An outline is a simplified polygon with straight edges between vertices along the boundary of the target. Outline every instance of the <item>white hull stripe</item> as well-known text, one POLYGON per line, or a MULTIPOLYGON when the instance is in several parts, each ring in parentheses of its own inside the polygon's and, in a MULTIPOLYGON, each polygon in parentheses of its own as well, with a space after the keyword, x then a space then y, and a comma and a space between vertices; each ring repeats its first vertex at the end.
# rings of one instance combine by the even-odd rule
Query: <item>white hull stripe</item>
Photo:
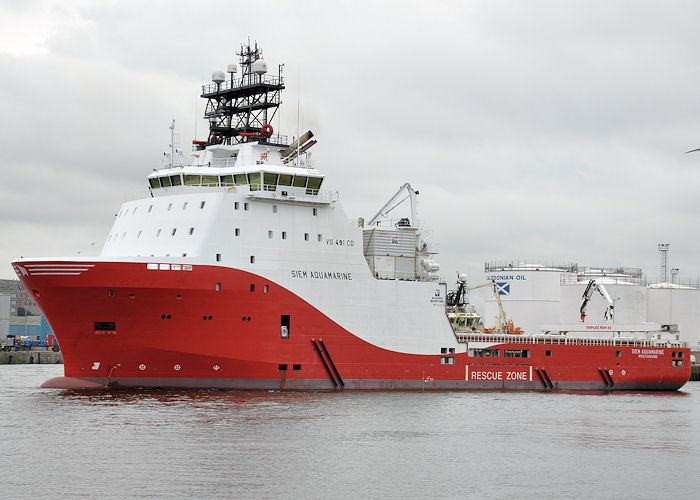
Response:
POLYGON ((91 268, 95 265, 85 264, 76 264, 78 263, 70 264, 57 264, 51 263, 53 264, 28 264, 23 267, 30 268, 55 268, 59 267, 64 268, 66 267, 71 268, 91 268))
POLYGON ((33 275, 45 275, 50 276, 69 275, 78 275, 83 274, 80 272, 31 272, 28 274, 33 275))
POLYGON ((63 264, 51 263, 49 264, 28 264, 21 266, 16 264, 15 269, 18 275, 18 276, 25 275, 58 276, 78 276, 87 271, 91 270, 96 265, 88 264, 79 264, 75 263, 71 264, 63 264))
POLYGON ((62 268, 56 268, 52 267, 50 268, 46 268, 30 269, 28 270, 30 274, 35 274, 39 272, 48 271, 61 271, 59 272, 70 271, 81 272, 89 270, 91 268, 87 268, 81 267, 82 268, 74 267, 70 268, 66 267, 62 268))

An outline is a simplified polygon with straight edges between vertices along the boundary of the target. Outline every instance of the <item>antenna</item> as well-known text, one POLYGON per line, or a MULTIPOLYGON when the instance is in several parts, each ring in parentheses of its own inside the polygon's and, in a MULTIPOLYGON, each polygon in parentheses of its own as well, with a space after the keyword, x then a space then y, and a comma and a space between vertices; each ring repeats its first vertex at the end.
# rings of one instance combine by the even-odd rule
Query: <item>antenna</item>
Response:
POLYGON ((171 149, 170 162, 170 168, 174 167, 174 134, 175 124, 175 120, 173 117, 171 125, 169 128, 171 132, 171 138, 170 145, 171 149))
POLYGON ((668 281, 667 266, 667 257, 670 244, 666 243, 658 243, 658 249, 660 253, 660 279, 661 283, 665 283, 668 281))
POLYGON ((300 151, 300 145, 301 141, 299 140, 300 136, 300 105, 301 83, 301 69, 299 64, 298 69, 298 88, 297 111, 297 128, 296 132, 297 140, 297 147, 296 164, 299 165, 300 157, 299 159, 300 151))

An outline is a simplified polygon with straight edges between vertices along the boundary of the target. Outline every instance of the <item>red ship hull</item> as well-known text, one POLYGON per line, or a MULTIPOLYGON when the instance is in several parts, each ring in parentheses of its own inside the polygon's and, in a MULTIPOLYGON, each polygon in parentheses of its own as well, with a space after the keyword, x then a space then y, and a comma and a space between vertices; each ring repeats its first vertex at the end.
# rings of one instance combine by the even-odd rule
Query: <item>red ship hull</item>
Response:
POLYGON ((297 295, 260 276, 230 268, 200 265, 187 272, 150 272, 144 263, 97 262, 81 263, 87 271, 39 273, 36 268, 75 269, 76 262, 23 261, 14 265, 25 287, 32 293, 52 326, 64 356, 65 376, 45 382, 44 387, 79 388, 114 387, 203 388, 270 390, 554 390, 576 391, 645 390, 671 391, 679 389, 690 379, 689 348, 647 348, 631 345, 587 345, 580 343, 511 342, 494 343, 493 349, 527 350, 527 357, 474 358, 467 353, 450 354, 454 364, 444 364, 444 355, 407 354, 382 348, 358 338, 297 295), (289 338, 283 338, 280 333, 280 315, 290 315, 289 338), (96 328, 101 324, 114 328, 96 328))

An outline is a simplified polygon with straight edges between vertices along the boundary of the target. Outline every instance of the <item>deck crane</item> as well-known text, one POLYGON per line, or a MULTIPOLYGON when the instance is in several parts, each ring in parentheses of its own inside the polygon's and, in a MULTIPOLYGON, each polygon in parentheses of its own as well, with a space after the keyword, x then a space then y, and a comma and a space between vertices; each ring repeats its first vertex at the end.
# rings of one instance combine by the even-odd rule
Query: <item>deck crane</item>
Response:
POLYGON ((457 291, 453 291, 448 293, 446 297, 446 302, 447 306, 458 308, 463 307, 466 303, 467 279, 467 275, 463 273, 458 273, 457 283, 458 287, 457 291))
POLYGON ((409 183, 404 183, 396 193, 371 219, 368 224, 370 226, 375 223, 378 219, 386 217, 390 212, 408 198, 410 199, 411 218, 408 225, 413 224, 415 227, 416 221, 416 196, 420 193, 411 187, 409 183), (407 194, 404 198, 400 198, 405 190, 407 194))
POLYGON ((487 287, 491 287, 497 302, 499 311, 494 328, 493 333, 498 334, 504 334, 509 333, 508 323, 497 286, 496 282, 492 280, 488 282, 472 287, 466 289, 466 291, 471 291, 480 288, 487 287))
POLYGON ((583 322, 585 321, 586 313, 586 308, 594 293, 598 291, 608 304, 608 306, 604 313, 604 318, 606 322, 612 321, 614 317, 614 303, 603 284, 596 283, 595 280, 591 279, 588 284, 582 296, 583 301, 580 308, 581 320, 583 322))

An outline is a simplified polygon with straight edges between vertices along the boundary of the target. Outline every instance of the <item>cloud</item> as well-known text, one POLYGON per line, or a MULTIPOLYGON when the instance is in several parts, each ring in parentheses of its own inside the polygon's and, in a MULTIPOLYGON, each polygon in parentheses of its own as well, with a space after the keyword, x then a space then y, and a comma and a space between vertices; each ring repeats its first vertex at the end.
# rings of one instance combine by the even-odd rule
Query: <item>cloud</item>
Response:
POLYGON ((0 7, 0 109, 0 156, 3 178, 0 188, 0 229, 9 236, 0 249, 0 259, 6 262, 20 254, 72 253, 107 235, 111 218, 122 201, 142 195, 147 174, 156 167, 167 144, 169 119, 176 118, 184 147, 194 136, 195 122, 201 139, 207 128, 194 112, 200 84, 236 58, 234 53, 248 36, 261 43, 270 68, 283 63, 287 86, 281 115, 272 123, 284 133, 296 134, 296 103, 300 90, 304 128, 313 128, 320 143, 313 148, 316 165, 328 175, 328 185, 339 187, 348 217, 370 217, 405 180, 420 190, 421 215, 440 242, 442 270, 448 280, 457 269, 478 276, 487 260, 544 258, 598 265, 628 265, 656 275, 658 241, 671 242, 670 260, 683 276, 700 276, 695 257, 700 242, 693 229, 700 214, 695 198, 700 174, 700 154, 681 154, 700 145, 700 70, 694 62, 700 40, 695 24, 700 8, 695 2, 500 2, 276 3, 265 9, 216 1, 196 3, 147 2, 91 3, 32 2, 0 7))

